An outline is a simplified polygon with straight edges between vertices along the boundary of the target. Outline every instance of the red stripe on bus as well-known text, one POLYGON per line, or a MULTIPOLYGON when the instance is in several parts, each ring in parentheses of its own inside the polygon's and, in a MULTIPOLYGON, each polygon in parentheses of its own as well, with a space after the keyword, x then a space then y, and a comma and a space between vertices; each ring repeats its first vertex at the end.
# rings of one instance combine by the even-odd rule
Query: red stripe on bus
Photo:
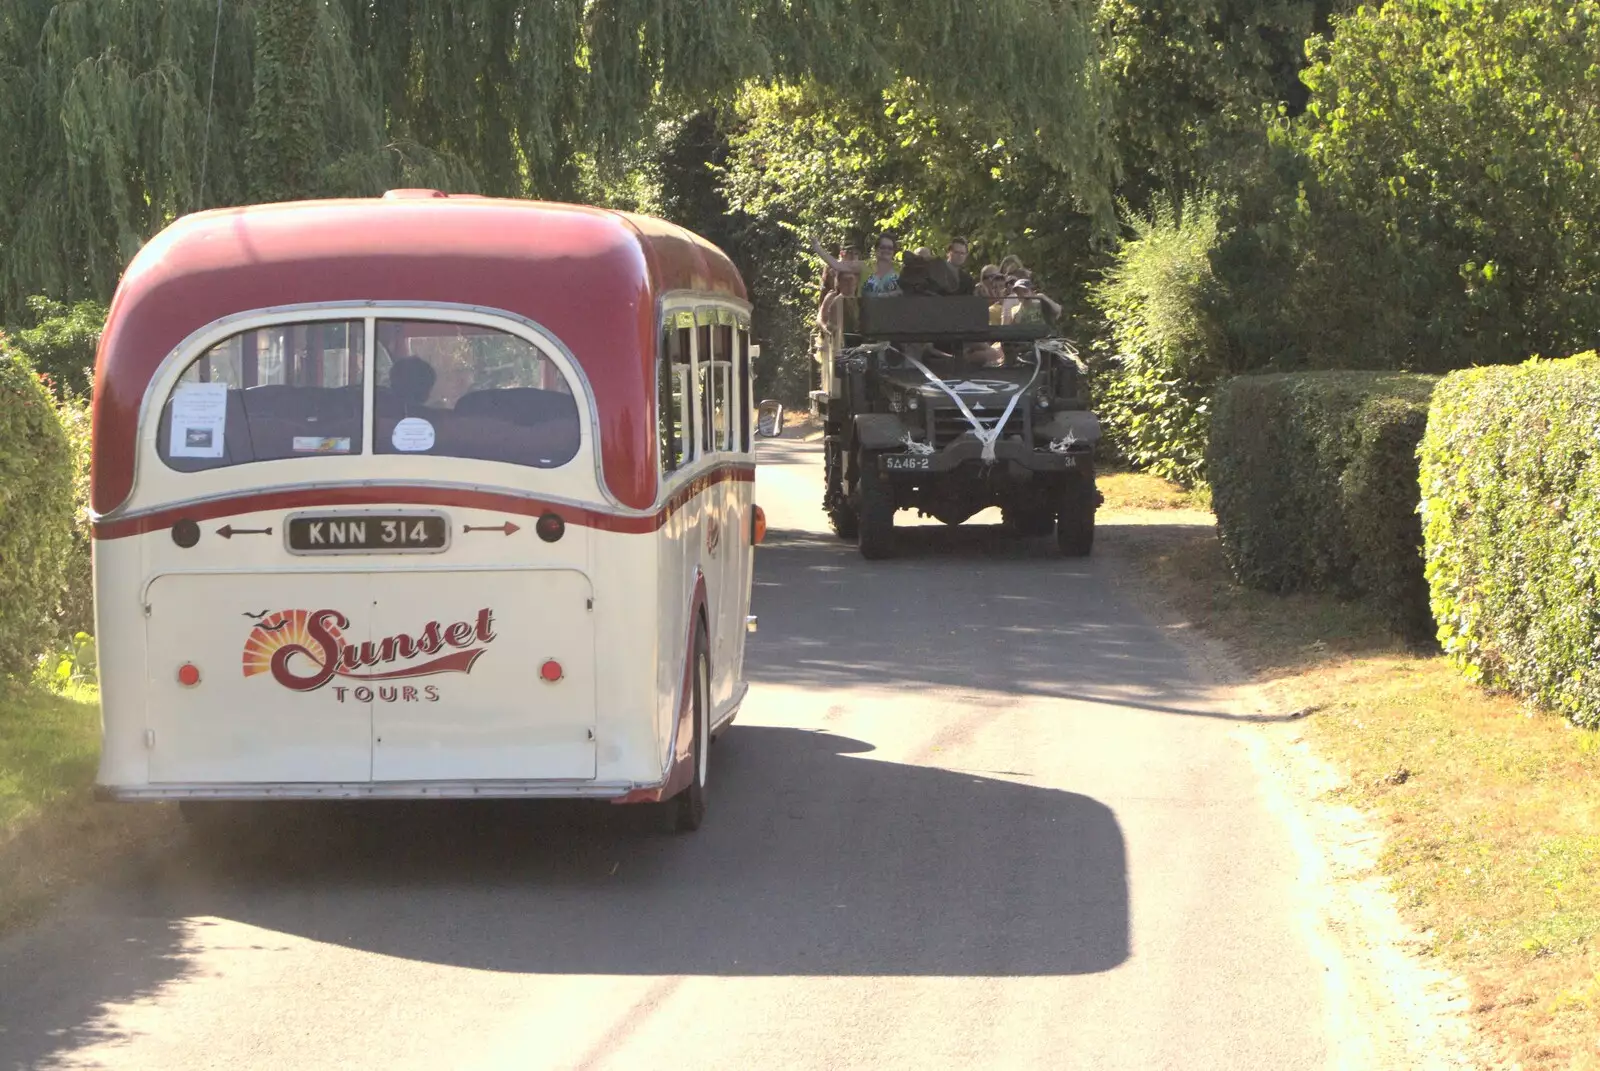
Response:
POLYGON ((532 516, 555 511, 569 524, 625 534, 646 534, 657 530, 689 501, 714 485, 727 481, 754 482, 755 465, 742 463, 721 465, 698 476, 673 493, 666 503, 650 514, 627 515, 504 493, 465 488, 389 486, 330 486, 248 493, 98 522, 93 526, 94 539, 110 540, 165 530, 180 520, 211 521, 259 512, 337 507, 385 505, 451 507, 532 516))

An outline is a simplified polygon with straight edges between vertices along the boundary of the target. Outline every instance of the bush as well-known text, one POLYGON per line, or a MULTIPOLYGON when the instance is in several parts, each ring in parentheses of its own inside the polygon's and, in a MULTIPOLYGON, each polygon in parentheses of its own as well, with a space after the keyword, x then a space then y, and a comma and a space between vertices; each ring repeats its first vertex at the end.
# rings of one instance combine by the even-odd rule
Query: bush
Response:
POLYGON ((57 403, 57 415, 68 442, 72 459, 73 516, 63 589, 57 614, 60 645, 70 647, 79 642, 79 634, 94 632, 94 599, 91 557, 92 535, 88 518, 91 428, 87 394, 68 396, 57 403))
POLYGON ((0 335, 0 675, 29 680, 38 656, 58 639, 57 613, 71 544, 74 506, 72 451, 47 388, 25 359, 0 335))
POLYGON ((1148 219, 1129 220, 1135 235, 1122 245, 1091 298, 1106 318, 1110 336, 1096 354, 1096 409, 1105 424, 1110 447, 1136 467, 1191 487, 1201 480, 1210 392, 1226 366, 1222 356, 1225 347, 1211 311, 1219 293, 1211 270, 1210 255, 1218 240, 1218 204, 1215 197, 1201 196, 1182 206, 1159 206, 1148 219))
POLYGON ((93 301, 84 301, 68 306, 44 297, 28 298, 26 304, 32 324, 12 332, 11 340, 36 371, 48 378, 59 397, 88 394, 94 359, 107 312, 105 307, 93 301))
POLYGON ((1416 451, 1437 377, 1373 372, 1315 372, 1234 378, 1221 386, 1216 396, 1206 465, 1224 554, 1239 582, 1269 591, 1324 590, 1371 600, 1401 636, 1420 641, 1433 633, 1423 572, 1416 451))
POLYGON ((1464 371, 1448 375, 1437 390, 1420 453, 1426 569, 1441 645, 1473 679, 1537 700, 1584 727, 1600 727, 1600 467, 1594 460, 1600 438, 1600 357, 1590 353, 1570 359, 1464 371))

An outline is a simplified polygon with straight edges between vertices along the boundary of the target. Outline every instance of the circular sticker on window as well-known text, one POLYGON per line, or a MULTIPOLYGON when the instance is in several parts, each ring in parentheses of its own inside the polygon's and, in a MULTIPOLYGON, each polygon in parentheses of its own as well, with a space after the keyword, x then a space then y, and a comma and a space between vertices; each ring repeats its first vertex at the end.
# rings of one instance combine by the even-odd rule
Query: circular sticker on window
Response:
POLYGON ((401 452, 423 452, 432 449, 435 443, 435 428, 426 418, 408 417, 397 422, 392 432, 392 444, 395 450, 401 452))

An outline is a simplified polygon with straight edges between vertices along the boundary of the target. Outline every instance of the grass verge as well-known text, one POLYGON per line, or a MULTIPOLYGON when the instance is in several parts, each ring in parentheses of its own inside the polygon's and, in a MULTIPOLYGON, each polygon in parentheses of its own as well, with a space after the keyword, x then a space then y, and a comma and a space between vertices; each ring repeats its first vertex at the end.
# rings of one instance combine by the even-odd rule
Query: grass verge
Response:
POLYGON ((1469 980, 1474 1025, 1506 1065, 1541 1071, 1600 1069, 1600 733, 1573 729, 1556 717, 1532 712, 1508 697, 1486 694, 1464 680, 1443 656, 1415 652, 1394 639, 1368 607, 1322 595, 1277 596, 1241 588, 1230 577, 1207 514, 1190 513, 1171 523, 1109 508, 1102 516, 1107 545, 1134 560, 1155 595, 1226 648, 1286 710, 1308 711, 1297 730, 1346 776, 1333 799, 1364 809, 1387 834, 1379 862, 1406 914, 1443 962, 1469 980))
POLYGON ((122 859, 131 846, 152 843, 161 832, 173 828, 170 808, 160 807, 96 805, 91 796, 99 748, 98 693, 92 686, 73 686, 60 692, 0 683, 0 934, 28 920, 74 885, 122 859))

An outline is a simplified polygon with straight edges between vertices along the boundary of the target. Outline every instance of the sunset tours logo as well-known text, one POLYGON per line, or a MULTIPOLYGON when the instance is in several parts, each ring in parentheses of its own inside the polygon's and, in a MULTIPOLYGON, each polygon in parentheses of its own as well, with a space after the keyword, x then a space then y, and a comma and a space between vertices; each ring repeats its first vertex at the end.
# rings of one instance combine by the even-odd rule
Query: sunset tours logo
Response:
POLYGON ((242 656, 243 675, 247 678, 268 673, 282 686, 297 692, 312 692, 330 685, 337 701, 438 701, 440 694, 436 685, 385 684, 450 673, 468 673, 495 638, 493 610, 483 607, 474 620, 449 623, 429 620, 417 634, 400 633, 377 640, 353 641, 349 637, 352 622, 338 609, 303 610, 299 609, 245 615, 257 619, 245 643, 242 656))

